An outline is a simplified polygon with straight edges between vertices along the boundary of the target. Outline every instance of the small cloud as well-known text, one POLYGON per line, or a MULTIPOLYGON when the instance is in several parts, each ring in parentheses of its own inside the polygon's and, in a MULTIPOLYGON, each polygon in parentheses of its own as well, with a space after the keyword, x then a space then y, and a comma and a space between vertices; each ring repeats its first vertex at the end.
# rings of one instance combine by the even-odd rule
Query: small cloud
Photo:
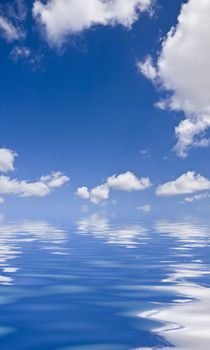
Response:
POLYGON ((20 61, 32 67, 33 69, 38 67, 41 63, 43 57, 44 56, 37 51, 37 52, 32 51, 31 49, 26 46, 16 46, 11 50, 10 54, 10 58, 13 62, 17 63, 20 61))
POLYGON ((203 194, 192 195, 194 196, 189 196, 184 199, 184 202, 191 203, 195 201, 201 200, 204 199, 209 199, 210 197, 210 193, 201 193, 203 194))
POLYGON ((15 46, 11 52, 10 57, 11 57, 13 61, 17 62, 20 59, 28 59, 31 55, 31 51, 28 47, 24 46, 16 46, 16 48, 15 46))
POLYGON ((156 190, 156 195, 160 196, 164 196, 166 197, 179 195, 186 194, 190 194, 201 191, 208 190, 210 189, 210 181, 204 177, 192 171, 188 171, 188 172, 182 175, 173 181, 160 185, 158 187, 156 190))
POLYGON ((9 149, 5 148, 0 148, 0 171, 3 172, 13 171, 14 169, 14 161, 17 156, 16 152, 13 151, 9 149))
POLYGON ((145 213, 150 213, 152 209, 152 206, 149 204, 144 204, 146 205, 138 206, 137 209, 139 211, 141 211, 145 213))
POLYGON ((139 151, 141 155, 145 157, 146 158, 151 158, 151 154, 149 149, 143 149, 139 151))
POLYGON ((139 178, 131 172, 129 171, 118 175, 115 175, 108 177, 105 183, 96 187, 89 191, 87 187, 81 187, 77 189, 76 194, 79 197, 85 199, 90 199, 94 204, 98 204, 108 199, 109 199, 110 190, 117 190, 130 192, 135 191, 142 191, 148 188, 152 185, 149 178, 139 178))
POLYGON ((4 204, 5 202, 4 198, 2 197, 0 197, 0 204, 4 204))
POLYGON ((153 82, 155 82, 158 76, 158 73, 156 68, 155 67, 151 56, 147 56, 145 60, 137 63, 137 67, 139 71, 142 74, 148 79, 152 81, 153 82))
POLYGON ((2 175, 0 177, 0 194, 16 195, 20 197, 33 197, 31 196, 40 197, 44 197, 49 194, 54 190, 62 186, 69 181, 69 178, 60 172, 52 172, 51 174, 46 176, 42 176, 38 181, 34 182, 30 182, 23 180, 20 181, 16 179, 12 179, 6 176, 2 175))
POLYGON ((0 35, 4 38, 9 42, 16 40, 23 39, 25 35, 25 33, 17 27, 11 23, 11 21, 1 15, 0 16, 0 35))
POLYGON ((87 187, 83 186, 83 187, 78 188, 75 194, 77 197, 84 199, 89 199, 90 196, 89 191, 87 187))
POLYGON ((122 174, 110 176, 107 180, 108 187, 115 190, 132 191, 139 191, 144 190, 150 187, 151 185, 149 178, 137 178, 132 172, 128 171, 127 172, 122 174))
MULTIPOLYGON (((5 194, 16 195, 22 197, 27 197, 34 196, 43 197, 47 195, 57 188, 62 186, 69 181, 69 177, 68 177, 58 170, 57 172, 53 172, 49 175, 45 176, 41 176, 39 180, 34 182, 31 182, 24 180, 11 179, 10 177, 4 175, 0 175, 0 194, 5 194)), ((14 160, 17 155, 14 151, 4 148, 0 148, 0 172, 6 172, 14 170, 14 160)))
POLYGON ((107 200, 109 197, 109 193, 110 191, 108 186, 106 185, 108 184, 104 184, 96 187, 91 190, 90 195, 91 202, 95 203, 93 204, 98 204, 103 201, 107 200))

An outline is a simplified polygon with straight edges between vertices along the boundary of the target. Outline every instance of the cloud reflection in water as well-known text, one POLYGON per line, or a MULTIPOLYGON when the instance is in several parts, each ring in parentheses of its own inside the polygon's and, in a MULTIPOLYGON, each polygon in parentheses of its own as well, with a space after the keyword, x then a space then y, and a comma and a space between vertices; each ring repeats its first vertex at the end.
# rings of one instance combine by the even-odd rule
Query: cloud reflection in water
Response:
POLYGON ((149 238, 149 229, 138 224, 127 225, 123 225, 123 226, 111 224, 106 217, 94 214, 88 217, 80 219, 77 223, 77 228, 80 233, 85 234, 93 234, 97 238, 105 239, 106 244, 123 246, 127 248, 136 248, 140 244, 146 244, 149 238))
POLYGON ((58 229, 51 225, 46 222, 33 222, 27 221, 19 222, 5 223, 3 219, 0 223, 0 268, 2 272, 0 274, 0 284, 9 285, 13 284, 13 278, 10 274, 16 273, 19 269, 12 265, 14 260, 23 252, 23 248, 24 244, 33 242, 37 242, 40 244, 40 248, 45 249, 49 249, 51 253, 62 253, 63 249, 61 245, 65 242, 65 231, 58 229))
MULTIPOLYGON (((195 259, 197 256, 197 248, 202 248, 210 246, 210 227, 202 225, 193 225, 182 223, 158 222, 155 226, 155 231, 164 235, 170 235, 177 239, 180 249, 176 251, 177 261, 179 254, 182 259, 182 249, 190 249, 192 253, 183 263, 170 264, 171 271, 166 278, 162 279, 162 286, 153 286, 153 290, 161 291, 165 293, 178 296, 168 305, 163 304, 159 307, 142 313, 138 316, 160 322, 164 325, 160 328, 156 328, 152 331, 164 337, 176 350, 196 350, 200 349, 205 350, 210 350, 210 334, 209 330, 210 320, 210 289, 207 283, 210 272, 209 265, 201 260, 195 259), (196 247, 196 256, 194 256, 194 250, 196 247), (205 280, 205 284, 201 282, 205 280)), ((170 349, 168 347, 163 349, 170 349)))

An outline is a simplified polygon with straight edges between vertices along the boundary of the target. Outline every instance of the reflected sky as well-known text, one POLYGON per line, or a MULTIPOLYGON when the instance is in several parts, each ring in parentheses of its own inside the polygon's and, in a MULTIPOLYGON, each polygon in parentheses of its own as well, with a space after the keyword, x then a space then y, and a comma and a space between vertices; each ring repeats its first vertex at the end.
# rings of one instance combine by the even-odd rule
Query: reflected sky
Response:
POLYGON ((149 239, 149 230, 148 228, 138 224, 123 225, 115 224, 111 224, 107 218, 98 214, 93 214, 93 215, 80 219, 77 223, 77 228, 80 233, 87 234, 92 233, 96 238, 100 238, 104 239, 107 244, 114 245, 119 245, 124 246, 127 248, 134 248, 141 244, 148 244, 147 240, 149 239))
POLYGON ((196 223, 182 222, 158 221, 149 225, 137 222, 118 223, 110 220, 104 216, 97 214, 79 219, 74 225, 64 229, 43 221, 37 222, 22 221, 9 223, 3 219, 0 223, 0 346, 5 350, 95 350, 135 350, 170 349, 185 350, 196 349, 209 350, 210 346, 209 326, 210 322, 210 256, 209 252, 210 234, 210 226, 196 223))
MULTIPOLYGON (((171 235, 179 240, 177 249, 186 250, 197 247, 205 247, 210 245, 210 233, 208 225, 196 224, 192 224, 184 222, 176 222, 162 221, 158 221, 155 225, 155 231, 163 235, 171 235), (180 245, 181 242, 181 247, 180 245)), ((176 248, 172 247, 174 249, 176 248)))
POLYGON ((33 222, 27 221, 6 223, 3 218, 0 222, 0 269, 2 273, 0 276, 0 284, 9 285, 13 284, 14 280, 12 276, 20 269, 14 266, 14 261, 17 257, 23 253, 23 246, 28 243, 29 244, 32 242, 38 242, 40 245, 39 249, 45 249, 49 250, 51 254, 63 254, 63 249, 62 244, 65 243, 65 231, 54 227, 46 222, 33 222))
POLYGON ((178 239, 179 248, 176 253, 176 259, 183 256, 181 251, 190 249, 192 253, 187 260, 181 263, 170 264, 171 271, 166 278, 161 281, 163 285, 157 286, 152 286, 153 290, 174 295, 176 296, 169 304, 161 303, 154 309, 139 314, 138 316, 161 322, 163 324, 161 327, 155 328, 152 331, 166 338, 175 349, 184 350, 195 350, 199 349, 206 350, 210 349, 210 335, 209 331, 210 317, 210 290, 209 285, 210 265, 205 262, 205 259, 196 259, 198 253, 197 248, 204 248, 209 246, 210 240, 210 227, 203 225, 194 225, 186 223, 158 222, 155 226, 156 232, 165 235, 170 235, 178 239))

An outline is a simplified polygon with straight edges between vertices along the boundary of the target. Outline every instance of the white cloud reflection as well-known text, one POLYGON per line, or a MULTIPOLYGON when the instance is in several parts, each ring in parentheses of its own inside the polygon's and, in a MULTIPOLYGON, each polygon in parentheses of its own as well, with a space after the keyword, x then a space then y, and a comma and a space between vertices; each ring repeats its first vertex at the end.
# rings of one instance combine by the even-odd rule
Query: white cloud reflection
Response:
POLYGON ((23 253, 23 246, 25 243, 38 242, 40 249, 48 249, 53 254, 62 253, 64 249, 62 245, 66 240, 66 236, 65 231, 57 228, 43 221, 38 222, 32 222, 28 221, 20 222, 5 223, 3 219, 0 222, 0 284, 9 285, 13 284, 14 279, 13 276, 19 269, 13 265, 14 261, 19 255, 23 253))
MULTIPOLYGON (((192 255, 183 260, 181 250, 179 260, 179 251, 176 252, 176 263, 172 263, 168 266, 169 272, 166 278, 162 279, 161 285, 152 287, 152 289, 173 296, 172 302, 168 304, 161 304, 155 309, 141 313, 138 316, 160 322, 164 325, 152 331, 163 337, 178 350, 195 350, 199 349, 206 350, 210 350, 210 335, 209 331, 210 317, 210 289, 207 284, 210 273, 209 266, 204 263, 202 259, 197 259, 198 252, 196 248, 196 256, 193 255, 194 242, 198 242, 201 248, 208 246, 210 242, 209 238, 210 236, 209 227, 202 225, 197 225, 182 223, 173 223, 164 221, 156 223, 155 228, 158 233, 165 235, 170 235, 178 240, 180 248, 190 247, 192 250, 192 255), (201 281, 205 279, 205 286, 201 281)), ((168 346, 163 349, 169 349, 168 346)))
POLYGON ((107 218, 98 214, 93 214, 93 215, 81 219, 76 223, 78 231, 83 234, 93 234, 97 238, 105 239, 106 243, 112 245, 117 245, 124 246, 127 248, 136 248, 140 244, 146 244, 149 238, 148 233, 149 232, 148 228, 142 226, 137 224, 127 225, 128 226, 122 225, 122 226, 109 223, 107 218))
POLYGON ((155 231, 161 234, 166 235, 170 235, 179 240, 178 248, 184 250, 201 247, 205 247, 210 245, 210 229, 208 225, 192 224, 184 222, 176 222, 162 221, 158 221, 155 225, 155 231), (180 247, 180 243, 181 241, 182 245, 180 247))

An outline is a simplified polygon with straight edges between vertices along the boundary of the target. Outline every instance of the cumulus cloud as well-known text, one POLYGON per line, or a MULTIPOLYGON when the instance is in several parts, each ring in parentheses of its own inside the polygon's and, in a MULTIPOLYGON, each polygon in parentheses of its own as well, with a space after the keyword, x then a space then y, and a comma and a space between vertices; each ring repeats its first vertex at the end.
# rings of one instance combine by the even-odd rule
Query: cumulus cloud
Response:
MULTIPOLYGON (((43 197, 47 195, 53 191, 53 190, 62 186, 69 181, 69 177, 68 177, 61 172, 60 171, 56 172, 53 172, 49 175, 40 177, 39 181, 31 182, 23 180, 21 181, 16 179, 12 179, 9 177, 4 175, 0 175, 0 194, 17 195, 23 197, 27 197, 34 196, 43 197)), ((17 155, 14 151, 4 148, 0 148, 0 172, 6 172, 14 170, 14 160, 17 155)), ((0 198, 0 202, 3 203, 3 198, 0 198)))
POLYGON ((107 184, 102 184, 104 185, 100 185, 92 189, 90 193, 90 197, 91 201, 95 204, 99 204, 99 203, 108 199, 109 197, 110 190, 107 184))
POLYGON ((106 1, 98 0, 86 0, 49 0, 44 3, 39 0, 35 0, 33 8, 33 13, 34 17, 44 28, 48 42, 53 45, 59 46, 63 44, 68 36, 73 34, 77 34, 94 26, 99 25, 115 25, 119 24, 124 26, 130 28, 134 22, 138 19, 140 13, 151 10, 152 0, 104 0, 106 1))
POLYGON ((141 61, 137 63, 137 67, 140 72, 148 79, 154 82, 155 82, 158 75, 157 70, 154 65, 154 64, 153 60, 151 56, 147 56, 145 60, 141 62, 141 61))
POLYGON ((144 204, 146 205, 138 206, 137 209, 139 211, 143 211, 141 212, 147 213, 151 212, 152 208, 153 207, 149 204, 144 204))
POLYGON ((210 181, 201 175, 191 171, 188 171, 188 172, 182 175, 175 180, 158 186, 156 193, 159 196, 163 196, 167 197, 170 196, 174 196, 184 194, 190 194, 201 191, 208 190, 210 189, 210 181))
POLYGON ((17 155, 14 151, 4 148, 0 148, 0 171, 3 172, 13 171, 14 169, 14 162, 15 158, 17 155))
POLYGON ((20 61, 30 66, 34 69, 38 67, 39 67, 43 57, 42 53, 40 51, 32 50, 28 47, 24 45, 17 45, 12 49, 10 53, 10 57, 13 62, 17 63, 20 61))
POLYGON ((137 178, 132 172, 128 171, 127 172, 119 175, 114 175, 108 178, 107 180, 107 184, 111 189, 127 191, 140 191, 145 189, 151 186, 151 182, 150 182, 149 178, 137 178))
POLYGON ((2 175, 0 177, 0 194, 8 194, 17 195, 21 197, 30 197, 32 196, 43 197, 49 194, 55 189, 60 187, 69 181, 69 178, 60 172, 54 172, 49 175, 43 176, 36 182, 20 181, 16 179, 10 179, 9 177, 2 175))
POLYGON ((151 183, 149 178, 139 178, 129 171, 125 172, 125 173, 108 177, 105 183, 96 187, 89 191, 87 187, 81 187, 77 189, 76 194, 79 197, 85 199, 90 199, 92 203, 98 204, 103 201, 109 199, 110 190, 114 190, 127 191, 129 192, 134 191, 141 191, 146 189, 150 187, 151 183))
POLYGON ((0 204, 4 204, 5 201, 3 197, 0 197, 0 204))
POLYGON ((43 176, 40 178, 40 182, 44 183, 51 189, 53 189, 61 187, 61 186, 69 181, 69 177, 65 176, 67 175, 61 174, 63 173, 59 171, 57 172, 53 172, 49 175, 45 176, 43 176))
POLYGON ((89 191, 87 187, 83 186, 83 187, 78 188, 75 194, 76 194, 77 197, 84 199, 89 199, 90 196, 89 191))
POLYGON ((175 129, 175 133, 178 141, 174 149, 179 157, 187 157, 190 147, 207 147, 209 143, 205 136, 205 132, 210 126, 210 72, 209 68, 210 54, 210 2, 206 0, 199 1, 195 0, 190 0, 182 6, 177 25, 170 30, 167 36, 163 41, 161 51, 156 63, 154 66, 152 57, 147 57, 144 62, 139 62, 138 67, 145 76, 168 92, 170 96, 156 104, 159 108, 167 108, 171 110, 184 112, 185 117, 175 129))

